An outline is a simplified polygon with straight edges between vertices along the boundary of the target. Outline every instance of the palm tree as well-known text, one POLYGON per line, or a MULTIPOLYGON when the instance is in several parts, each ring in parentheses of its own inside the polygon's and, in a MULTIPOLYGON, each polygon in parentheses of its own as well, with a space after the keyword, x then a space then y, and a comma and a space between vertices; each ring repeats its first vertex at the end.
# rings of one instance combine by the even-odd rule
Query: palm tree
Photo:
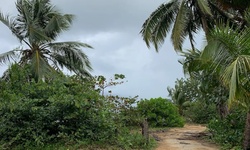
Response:
POLYGON ((233 107, 232 102, 234 102, 243 105, 247 109, 247 113, 246 124, 244 134, 244 150, 250 149, 250 102, 249 98, 250 94, 250 38, 250 28, 241 29, 237 30, 233 29, 228 26, 226 27, 222 26, 218 26, 210 33, 210 39, 207 46, 204 50, 201 57, 204 60, 210 60, 212 66, 215 72, 217 72, 225 86, 229 88, 229 99, 228 97, 229 106, 233 107))
POLYGON ((215 69, 211 67, 209 62, 210 60, 209 59, 203 60, 202 61, 201 57, 202 52, 196 49, 194 50, 189 50, 185 52, 181 52, 181 55, 185 58, 181 60, 178 61, 183 65, 184 74, 197 82, 199 86, 198 91, 200 91, 202 99, 201 97, 200 99, 206 100, 207 103, 215 103, 217 107, 217 110, 219 114, 221 119, 223 119, 227 116, 229 112, 228 110, 227 103, 228 89, 223 85, 218 76, 218 73, 213 70, 215 69))
POLYGON ((63 70, 61 69, 65 68, 77 74, 83 76, 90 76, 89 71, 91 70, 91 66, 87 56, 81 50, 82 47, 91 48, 91 46, 87 44, 79 42, 70 41, 66 42, 55 42, 60 33, 64 31, 69 29, 73 19, 73 15, 69 14, 62 14, 58 11, 55 8, 50 2, 50 0, 17 0, 16 7, 18 11, 18 15, 14 17, 11 17, 0 12, 0 21, 8 27, 11 31, 18 39, 21 43, 23 47, 20 47, 0 55, 0 63, 5 63, 13 59, 18 61, 19 65, 23 67, 26 63, 30 65, 34 74, 37 79, 41 79, 50 74, 56 71, 63 70))
POLYGON ((149 17, 144 23, 140 32, 142 34, 143 38, 149 48, 152 42, 157 52, 159 47, 164 41, 166 37, 168 32, 170 32, 171 27, 173 26, 171 37, 172 42, 174 46, 175 50, 182 50, 182 45, 187 36, 190 41, 192 48, 195 49, 193 44, 194 40, 194 35, 201 27, 208 34, 208 25, 207 21, 212 15, 209 5, 208 0, 173 0, 167 3, 164 3, 157 8, 149 17))
POLYGON ((184 116, 184 110, 190 105, 193 100, 194 102, 195 96, 191 95, 194 94, 191 92, 196 90, 196 87, 190 87, 194 85, 192 81, 190 80, 186 80, 182 78, 181 79, 177 79, 175 83, 175 87, 173 88, 168 87, 167 90, 173 102, 177 107, 180 115, 184 116), (190 89, 191 88, 193 89, 190 89))
POLYGON ((165 38, 172 28, 171 35, 171 39, 175 50, 182 50, 182 45, 185 39, 188 37, 193 50, 195 50, 194 42, 194 34, 198 32, 201 28, 205 33, 208 39, 209 30, 214 28, 214 26, 217 22, 221 21, 225 23, 229 21, 237 26, 241 26, 242 29, 249 25, 244 17, 250 5, 250 1, 242 0, 185 0, 173 0, 167 3, 164 3, 157 8, 148 18, 143 24, 141 32, 143 39, 149 48, 152 43, 158 53, 159 48, 164 42, 165 38))

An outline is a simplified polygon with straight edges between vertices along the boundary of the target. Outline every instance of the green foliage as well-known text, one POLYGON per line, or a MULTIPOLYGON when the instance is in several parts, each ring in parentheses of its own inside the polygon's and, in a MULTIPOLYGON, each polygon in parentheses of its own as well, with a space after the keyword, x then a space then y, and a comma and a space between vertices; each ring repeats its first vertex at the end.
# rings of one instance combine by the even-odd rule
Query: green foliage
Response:
MULTIPOLYGON (((106 100, 112 104, 110 106, 110 110, 116 114, 115 118, 116 122, 119 122, 125 126, 138 126, 141 122, 143 119, 141 115, 136 108, 136 104, 138 96, 130 97, 122 97, 118 95, 112 95, 112 91, 110 90, 107 92, 110 94, 105 96, 106 100)), ((102 96, 104 96, 104 90, 109 87, 114 87, 116 86, 124 83, 125 75, 121 74, 114 74, 114 76, 108 80, 103 76, 97 76, 95 79, 95 83, 97 90, 101 92, 102 96)))
POLYGON ((218 119, 214 119, 209 122, 208 127, 209 130, 212 134, 212 139, 216 142, 222 145, 228 149, 229 149, 233 147, 241 147, 242 145, 243 135, 245 124, 246 112, 241 109, 237 108, 237 109, 232 110, 228 116, 226 118, 222 120, 218 119))
MULTIPOLYGON (((113 86, 119 85, 124 83, 123 79, 125 79, 125 75, 121 74, 114 74, 114 77, 109 79, 108 81, 104 76, 101 75, 96 77, 95 78, 95 83, 97 87, 97 90, 101 92, 101 93, 103 97, 105 93, 104 93, 106 88, 113 86)), ((107 91, 111 94, 113 92, 111 91, 107 91)))
POLYGON ((63 14, 57 10, 50 0, 17 0, 15 4, 17 9, 17 16, 11 17, 0 12, 0 22, 7 26, 16 38, 18 38, 21 44, 18 48, 4 53, 0 55, 0 64, 5 63, 13 60, 18 63, 22 66, 28 64, 29 64, 33 73, 36 77, 36 80, 41 80, 51 76, 56 72, 61 70, 66 69, 75 73, 76 74, 86 77, 86 76, 91 77, 89 71, 92 70, 90 62, 86 54, 82 50, 82 48, 93 48, 89 45, 84 43, 71 41, 65 42, 56 42, 56 40, 61 33, 69 29, 72 23, 74 16, 71 14, 63 14))
POLYGON ((209 122, 212 119, 218 116, 216 112, 216 105, 212 103, 206 104, 205 102, 199 101, 195 101, 197 102, 192 102, 190 106, 184 111, 185 117, 188 120, 192 122, 197 123, 205 124, 209 122))
POLYGON ((108 96, 107 98, 111 103, 111 107, 110 109, 117 114, 115 120, 126 126, 139 126, 143 119, 143 117, 135 106, 137 101, 138 96, 132 97, 128 97, 112 96, 108 96))
POLYGON ((34 82, 23 84, 22 89, 23 93, 11 93, 12 91, 5 90, 1 92, 7 92, 6 96, 1 98, 0 113, 1 128, 0 131, 2 143, 8 144, 6 146, 18 145, 22 144, 27 145, 43 145, 46 143, 61 141, 80 140, 87 139, 91 141, 111 141, 116 136, 115 133, 116 128, 115 124, 111 118, 111 113, 106 109, 102 107, 104 101, 100 99, 98 94, 94 91, 85 91, 85 87, 76 83, 67 87, 62 81, 55 81, 48 84, 43 82, 38 83, 34 82))
POLYGON ((111 145, 118 149, 137 149, 141 148, 146 149, 151 146, 152 141, 148 145, 142 135, 136 133, 132 134, 123 123, 129 120, 129 116, 133 116, 133 107, 131 106, 136 100, 136 98, 128 98, 120 99, 116 102, 110 99, 106 99, 98 93, 100 92, 94 88, 96 81, 88 78, 82 78, 78 76, 67 77, 62 74, 56 74, 57 78, 50 79, 45 82, 40 81, 36 82, 30 75, 28 65, 25 71, 17 65, 13 65, 9 70, 9 79, 0 81, 0 136, 0 149, 64 149, 67 147, 74 149, 79 149, 71 145, 77 145, 81 148, 93 149, 91 145, 96 145, 96 149, 111 145))
POLYGON ((118 135, 118 141, 119 141, 118 145, 121 145, 119 146, 124 148, 122 149, 150 149, 155 146, 156 142, 152 139, 149 140, 149 143, 147 143, 145 138, 142 136, 141 135, 141 134, 137 132, 132 132, 131 134, 131 131, 127 130, 123 130, 121 134, 120 135, 119 137, 118 135))
POLYGON ((168 87, 167 89, 170 97, 171 97, 172 102, 176 105, 179 111, 180 115, 185 116, 184 112, 192 102, 197 100, 200 97, 201 93, 198 88, 199 87, 199 83, 195 80, 189 79, 180 78, 182 79, 177 79, 175 82, 175 87, 173 88, 168 87))
POLYGON ((149 100, 143 100, 139 101, 138 105, 138 109, 141 114, 148 120, 149 124, 153 127, 181 127, 184 125, 184 121, 182 117, 179 115, 177 107, 168 100, 167 99, 159 98, 153 98, 149 100))

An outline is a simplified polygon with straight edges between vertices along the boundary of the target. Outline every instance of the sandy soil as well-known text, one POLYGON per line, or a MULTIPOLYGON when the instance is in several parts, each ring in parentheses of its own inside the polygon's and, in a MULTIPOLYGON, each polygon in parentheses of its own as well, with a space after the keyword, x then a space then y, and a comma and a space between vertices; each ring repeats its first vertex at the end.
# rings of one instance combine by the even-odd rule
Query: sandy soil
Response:
POLYGON ((169 130, 165 131, 164 131, 153 133, 150 134, 157 139, 159 142, 159 144, 156 150, 219 150, 219 147, 211 143, 209 143, 203 139, 206 134, 203 132, 207 129, 206 128, 205 126, 197 125, 186 125, 182 128, 173 128, 169 130))

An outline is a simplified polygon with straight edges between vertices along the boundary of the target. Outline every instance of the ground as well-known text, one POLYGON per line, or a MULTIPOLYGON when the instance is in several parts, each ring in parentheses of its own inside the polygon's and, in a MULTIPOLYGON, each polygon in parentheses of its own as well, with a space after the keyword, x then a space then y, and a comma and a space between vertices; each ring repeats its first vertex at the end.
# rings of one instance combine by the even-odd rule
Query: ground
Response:
POLYGON ((155 150, 219 150, 219 147, 212 143, 210 143, 206 140, 204 140, 204 136, 208 135, 206 134, 208 133, 204 132, 206 129, 206 127, 201 125, 194 125, 188 124, 181 128, 172 128, 169 130, 164 131, 164 130, 151 133, 152 136, 159 142, 158 146, 155 150))

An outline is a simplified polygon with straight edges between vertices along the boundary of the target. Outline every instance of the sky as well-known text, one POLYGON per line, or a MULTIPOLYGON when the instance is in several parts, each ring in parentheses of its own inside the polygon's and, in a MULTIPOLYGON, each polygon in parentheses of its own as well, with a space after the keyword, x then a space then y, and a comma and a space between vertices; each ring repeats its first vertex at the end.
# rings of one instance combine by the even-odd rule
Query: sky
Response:
MULTIPOLYGON (((133 1, 125 0, 51 0, 51 2, 59 10, 63 13, 76 15, 75 16, 71 29, 63 33, 58 39, 58 41, 78 41, 86 43, 95 48, 93 49, 82 49, 88 56, 92 64, 94 70, 90 73, 93 75, 102 75, 109 79, 115 74, 123 74, 126 76, 125 83, 106 90, 107 91, 111 89, 113 94, 127 97, 133 97, 137 95, 143 99, 155 98, 160 97, 167 98, 168 96, 167 87, 174 87, 176 79, 179 78, 184 77, 182 67, 177 61, 181 58, 174 50, 169 37, 166 37, 165 44, 161 47, 159 52, 157 54, 154 48, 148 48, 139 33, 143 23, 158 6, 167 1, 163 0, 135 0, 133 1)), ((19 42, 11 33, 7 27, 0 23, 0 53, 2 53, 20 46, 19 42)), ((15 6, 15 0, 0 0, 0 11, 4 13, 13 16, 17 14, 15 6)), ((197 45, 202 45, 203 35, 197 35, 198 41, 197 45)), ((0 65, 0 75, 8 66, 6 65, 0 65)), ((184 49, 191 48, 187 42, 184 45, 184 49)))

